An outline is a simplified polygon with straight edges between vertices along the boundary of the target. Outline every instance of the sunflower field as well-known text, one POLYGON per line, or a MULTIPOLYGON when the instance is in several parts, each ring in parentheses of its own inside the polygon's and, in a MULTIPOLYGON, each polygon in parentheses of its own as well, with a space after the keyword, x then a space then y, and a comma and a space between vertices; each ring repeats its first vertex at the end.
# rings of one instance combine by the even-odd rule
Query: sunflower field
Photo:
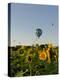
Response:
POLYGON ((22 46, 22 45, 14 47, 9 47, 8 50, 9 48, 8 52, 9 60, 8 59, 9 69, 9 76, 14 77, 30 76, 34 76, 47 75, 58 74, 58 47, 56 46, 51 45, 53 44, 46 44, 42 45, 44 44, 40 45, 36 44, 34 47, 34 45, 30 46, 22 46))

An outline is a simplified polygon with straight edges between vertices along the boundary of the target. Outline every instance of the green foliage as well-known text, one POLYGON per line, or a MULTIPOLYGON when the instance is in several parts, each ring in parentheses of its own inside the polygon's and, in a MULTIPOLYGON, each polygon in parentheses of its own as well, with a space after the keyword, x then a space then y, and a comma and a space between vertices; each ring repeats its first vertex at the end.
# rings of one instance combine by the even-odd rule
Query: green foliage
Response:
POLYGON ((44 47, 45 49, 46 44, 45 46, 34 46, 36 47, 32 46, 26 46, 22 48, 22 47, 21 45, 19 49, 19 46, 17 49, 13 48, 11 49, 10 56, 10 61, 11 75, 12 77, 17 76, 17 77, 24 76, 28 76, 41 75, 56 74, 58 73, 58 62, 56 63, 54 56, 55 55, 57 54, 55 52, 57 51, 58 53, 58 47, 54 48, 54 47, 50 49, 50 55, 51 53, 50 59, 51 57, 51 62, 49 65, 46 60, 44 61, 40 60, 39 57, 38 51, 40 50, 40 51, 44 50, 42 48, 44 47), (30 56, 30 60, 29 58, 30 56))

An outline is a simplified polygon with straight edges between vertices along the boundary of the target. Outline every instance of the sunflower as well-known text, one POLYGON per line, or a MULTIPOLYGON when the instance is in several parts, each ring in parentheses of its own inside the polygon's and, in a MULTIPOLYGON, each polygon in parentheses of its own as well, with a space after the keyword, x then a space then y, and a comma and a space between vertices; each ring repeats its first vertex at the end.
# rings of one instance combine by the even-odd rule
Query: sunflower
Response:
POLYGON ((44 61, 45 59, 46 61, 47 56, 45 51, 41 51, 43 52, 40 52, 39 57, 39 59, 44 61))
POLYGON ((50 54, 50 49, 52 48, 52 44, 48 44, 48 47, 46 51, 47 55, 47 59, 48 57, 47 62, 48 63, 50 64, 51 63, 50 54))
POLYGON ((52 48, 52 44, 48 44, 48 49, 52 48))
POLYGON ((30 55, 28 58, 28 62, 31 63, 32 61, 32 57, 30 55))
POLYGON ((31 55, 27 55, 25 61, 25 62, 30 63, 32 62, 32 56, 31 55))
POLYGON ((50 53, 49 50, 46 51, 47 55, 47 59, 48 57, 47 63, 50 63, 51 61, 50 57, 50 53))
POLYGON ((58 52, 59 51, 55 50, 55 55, 54 56, 56 64, 57 62, 58 64, 58 52))

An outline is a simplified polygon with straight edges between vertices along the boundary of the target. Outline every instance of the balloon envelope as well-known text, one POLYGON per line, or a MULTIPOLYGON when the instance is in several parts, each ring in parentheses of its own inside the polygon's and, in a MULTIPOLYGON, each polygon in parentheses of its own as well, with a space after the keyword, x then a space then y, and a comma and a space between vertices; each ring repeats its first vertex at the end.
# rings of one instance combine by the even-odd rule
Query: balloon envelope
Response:
POLYGON ((37 30, 36 28, 36 34, 38 38, 42 35, 42 31, 39 27, 37 30))

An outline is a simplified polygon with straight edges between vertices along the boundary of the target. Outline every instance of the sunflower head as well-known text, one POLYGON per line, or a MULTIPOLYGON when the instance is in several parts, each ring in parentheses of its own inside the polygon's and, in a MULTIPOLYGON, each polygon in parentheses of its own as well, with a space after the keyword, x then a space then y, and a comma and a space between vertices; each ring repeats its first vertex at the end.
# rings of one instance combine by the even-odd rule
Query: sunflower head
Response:
POLYGON ((48 44, 48 48, 51 48, 52 46, 52 44, 48 44))
POLYGON ((32 61, 32 56, 29 55, 28 57, 27 55, 25 60, 27 63, 31 63, 32 61))
POLYGON ((30 55, 28 58, 28 62, 31 63, 32 59, 32 57, 30 55))
POLYGON ((45 61, 47 58, 46 52, 42 51, 41 53, 40 51, 39 58, 39 59, 45 61))

